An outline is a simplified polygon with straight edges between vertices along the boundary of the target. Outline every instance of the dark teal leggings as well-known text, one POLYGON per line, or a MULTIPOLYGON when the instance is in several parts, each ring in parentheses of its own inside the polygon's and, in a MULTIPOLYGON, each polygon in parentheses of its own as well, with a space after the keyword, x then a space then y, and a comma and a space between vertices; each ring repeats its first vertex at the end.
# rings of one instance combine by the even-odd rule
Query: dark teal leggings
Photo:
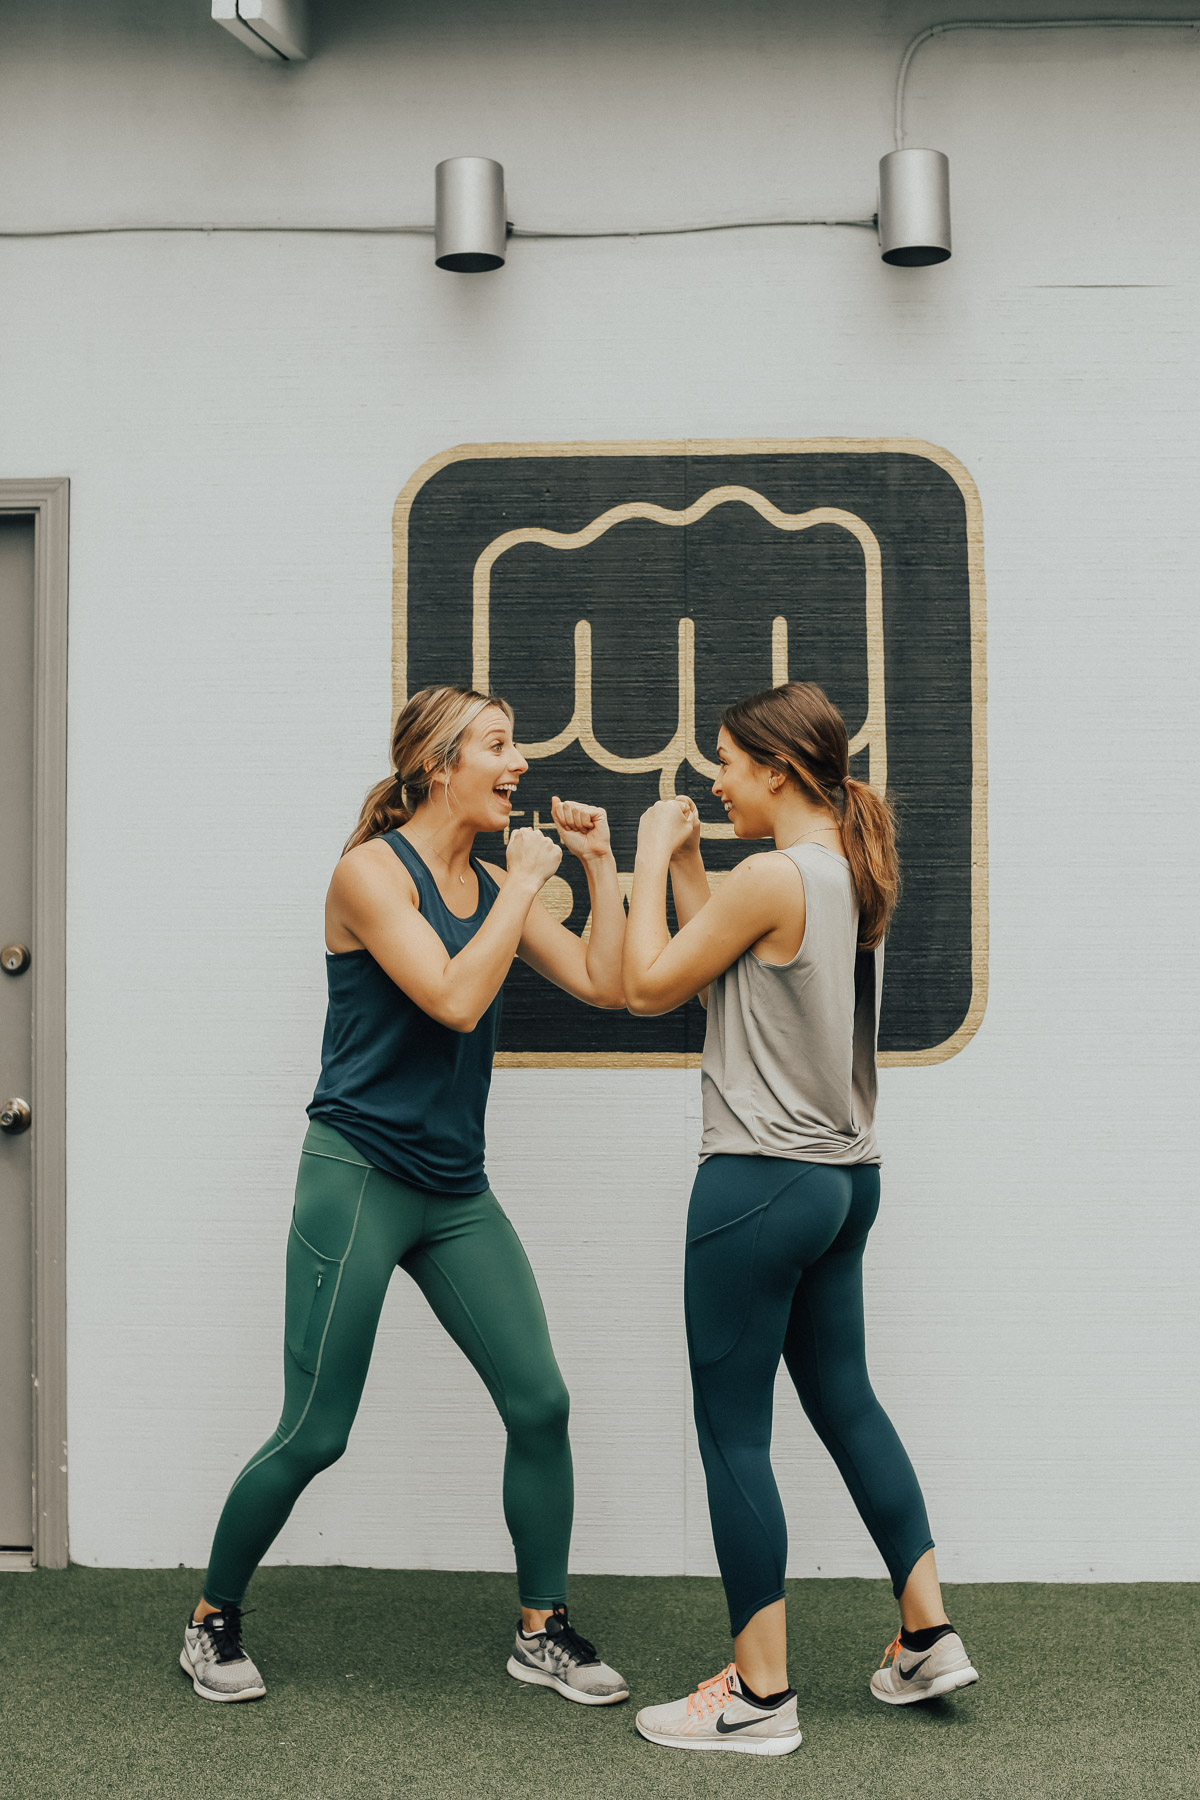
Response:
POLYGON ((235 1480, 218 1525, 203 1595, 212 1605, 240 1604, 251 1576, 309 1481, 343 1454, 361 1396, 386 1289, 397 1264, 417 1282, 435 1314, 477 1370, 508 1430, 503 1485, 504 1515, 515 1546, 520 1601, 530 1608, 548 1608, 565 1599, 573 1501, 567 1391, 557 1366, 536 1281, 516 1233, 490 1190, 467 1198, 437 1195, 409 1187, 370 1165, 334 1128, 314 1121, 304 1141, 288 1246, 285 1334, 285 1402, 278 1428, 235 1480))
POLYGON ((696 1425, 705 1470, 713 1535, 735 1637, 760 1609, 783 1597, 787 1546, 785 1519, 770 1461, 773 1393, 781 1355, 809 1420, 832 1457, 888 1568, 898 1597, 917 1559, 933 1546, 921 1491, 901 1441, 872 1391, 866 1367, 861 1256, 879 1205, 879 1169, 873 1164, 851 1168, 765 1157, 717 1155, 701 1164, 693 1187, 687 1229, 685 1299, 696 1425))

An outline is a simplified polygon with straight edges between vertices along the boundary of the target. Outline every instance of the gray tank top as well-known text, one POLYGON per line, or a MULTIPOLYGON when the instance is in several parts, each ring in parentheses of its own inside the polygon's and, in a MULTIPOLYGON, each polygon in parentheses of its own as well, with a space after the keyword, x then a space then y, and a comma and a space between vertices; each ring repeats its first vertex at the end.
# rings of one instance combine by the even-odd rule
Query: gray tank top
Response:
POLYGON ((876 1091, 876 1046, 883 952, 858 950, 858 906, 847 861, 811 842, 784 851, 800 871, 804 886, 806 923, 801 949, 788 964, 764 964, 748 950, 710 986, 702 1070, 703 1130, 701 1160, 720 1154, 758 1155, 843 1165, 879 1162, 874 1126, 876 1091))

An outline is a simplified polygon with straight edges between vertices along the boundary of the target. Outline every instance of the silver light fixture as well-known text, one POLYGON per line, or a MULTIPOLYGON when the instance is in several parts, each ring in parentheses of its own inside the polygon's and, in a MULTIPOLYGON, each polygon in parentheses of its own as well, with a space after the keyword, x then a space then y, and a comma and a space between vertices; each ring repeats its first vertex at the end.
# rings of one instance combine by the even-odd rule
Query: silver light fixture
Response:
POLYGON ((435 261, 439 268, 460 272, 480 272, 502 267, 506 259, 507 230, 503 166, 490 158, 465 156, 447 159, 437 164, 435 182, 435 261))
POLYGON ((212 0, 211 17, 261 59, 278 64, 306 60, 308 55, 308 33, 307 0, 212 0))
POLYGON ((882 259, 889 264, 912 267, 941 263, 951 256, 951 242, 948 158, 939 151, 921 148, 903 148, 888 153, 880 160, 878 229, 882 259))

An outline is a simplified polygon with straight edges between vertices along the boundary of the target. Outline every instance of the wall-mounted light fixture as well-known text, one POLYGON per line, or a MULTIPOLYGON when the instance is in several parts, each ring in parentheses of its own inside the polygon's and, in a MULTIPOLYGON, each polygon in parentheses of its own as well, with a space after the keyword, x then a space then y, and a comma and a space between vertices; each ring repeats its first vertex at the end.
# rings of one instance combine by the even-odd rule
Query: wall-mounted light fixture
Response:
POLYGON ((942 152, 923 148, 903 148, 887 153, 879 163, 878 227, 881 257, 888 264, 911 267, 941 263, 951 256, 951 238, 948 159, 942 152))
POLYGON ((1089 31, 1144 29, 1200 31, 1200 19, 1126 16, 1083 17, 1013 20, 974 19, 936 23, 917 33, 907 45, 898 68, 894 101, 895 150, 881 160, 879 175, 879 234, 882 260, 898 266, 920 266, 947 260, 951 254, 948 159, 940 152, 905 147, 906 87, 914 58, 930 41, 952 33, 972 32, 1089 31))
POLYGON ((460 156, 441 161, 435 170, 435 261, 439 268, 459 272, 481 272, 499 268, 506 262, 507 228, 503 166, 488 157, 460 156))
MULTIPOLYGON (((518 227, 507 224, 503 167, 489 158, 453 157, 436 166, 436 224, 348 225, 169 224, 128 226, 109 224, 18 229, 0 227, 0 238, 87 235, 95 232, 152 231, 282 231, 435 235, 437 266, 451 271, 480 272, 504 266, 508 237, 549 240, 641 238, 730 231, 810 227, 857 227, 877 232, 882 260, 894 266, 918 267, 945 262, 951 254, 948 158, 942 152, 905 146, 905 92, 913 58, 931 41, 949 33, 1134 29, 1147 28, 1200 32, 1200 18, 1105 16, 1055 19, 949 21, 924 28, 907 45, 897 72, 894 103, 895 147, 879 164, 878 213, 870 218, 820 217, 759 218, 657 226, 565 229, 518 227)), ((307 0, 211 0, 212 17, 261 58, 275 63, 304 60, 307 55, 307 0)))
POLYGON ((278 63, 307 60, 308 52, 307 0, 212 0, 211 17, 262 60, 278 63))

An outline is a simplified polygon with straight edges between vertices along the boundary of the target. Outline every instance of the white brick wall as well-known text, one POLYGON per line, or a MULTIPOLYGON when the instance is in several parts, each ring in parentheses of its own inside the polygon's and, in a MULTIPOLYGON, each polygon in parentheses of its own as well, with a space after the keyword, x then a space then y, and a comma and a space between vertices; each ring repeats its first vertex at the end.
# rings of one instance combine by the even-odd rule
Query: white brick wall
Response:
MULTIPOLYGON (((944 1573, 957 1578, 1195 1578, 1195 1297, 1193 888, 1197 344, 1194 175, 1200 143, 1194 40, 1149 34, 954 38, 923 51, 910 91, 910 131, 952 157, 955 259, 941 270, 889 271, 865 232, 768 233, 600 244, 517 244, 499 276, 448 278, 422 239, 137 236, 1 244, 2 474, 72 476, 70 1139, 71 1532, 74 1556, 95 1564, 200 1563, 229 1477, 275 1423, 284 1223, 322 1019, 320 897, 363 788, 383 768, 388 724, 391 502, 414 468, 459 440, 910 435, 946 445, 971 469, 983 496, 989 613, 992 958, 989 1011, 976 1041, 946 1066, 885 1073, 881 1109, 887 1200, 868 1258, 873 1368, 925 1481, 944 1573)), ((9 3, 0 89, 4 224, 202 218, 427 218, 438 157, 474 151, 503 159, 517 221, 563 226, 870 210, 901 45, 931 17, 912 6, 654 4, 326 6, 311 64, 265 69, 209 22, 205 4, 9 3)), ((579 1569, 668 1572, 714 1566, 690 1426, 679 1292, 681 1230, 697 1134, 694 1072, 501 1072, 493 1089, 490 1172, 530 1248, 574 1399, 579 1569)), ((471 1375, 397 1278, 352 1451, 304 1500, 276 1549, 281 1558, 401 1565, 510 1567, 499 1503, 500 1431, 471 1375)), ((878 1561, 813 1437, 781 1391, 776 1458, 790 1513, 795 1573, 878 1574, 878 1561)))

